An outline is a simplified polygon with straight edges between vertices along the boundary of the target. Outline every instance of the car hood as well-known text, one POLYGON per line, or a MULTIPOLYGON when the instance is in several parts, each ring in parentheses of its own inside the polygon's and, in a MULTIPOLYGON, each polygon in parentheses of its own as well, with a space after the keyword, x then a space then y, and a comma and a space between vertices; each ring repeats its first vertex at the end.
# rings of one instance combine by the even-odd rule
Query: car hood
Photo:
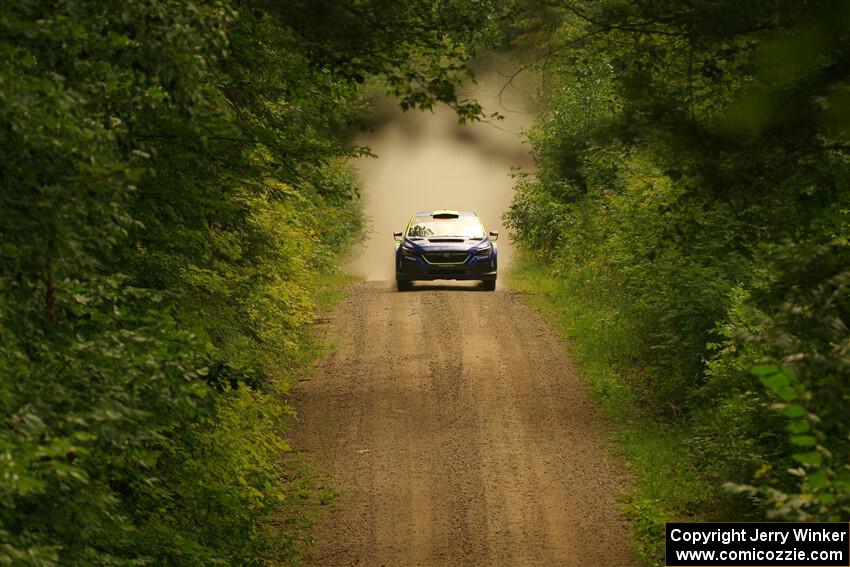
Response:
POLYGON ((413 240, 408 238, 404 239, 404 244, 409 247, 422 252, 451 250, 454 251, 464 251, 482 247, 491 241, 486 237, 483 239, 442 238, 435 238, 431 239, 427 238, 413 240))

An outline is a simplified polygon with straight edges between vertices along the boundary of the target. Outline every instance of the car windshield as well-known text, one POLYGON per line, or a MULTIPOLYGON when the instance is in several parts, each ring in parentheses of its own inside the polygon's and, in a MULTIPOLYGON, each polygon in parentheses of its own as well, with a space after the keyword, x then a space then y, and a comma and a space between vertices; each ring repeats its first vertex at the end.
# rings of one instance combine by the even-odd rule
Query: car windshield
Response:
POLYGON ((449 237, 457 237, 475 239, 484 239, 484 229, 479 219, 473 216, 442 218, 436 218, 430 217, 415 217, 408 232, 408 237, 414 238, 449 237))

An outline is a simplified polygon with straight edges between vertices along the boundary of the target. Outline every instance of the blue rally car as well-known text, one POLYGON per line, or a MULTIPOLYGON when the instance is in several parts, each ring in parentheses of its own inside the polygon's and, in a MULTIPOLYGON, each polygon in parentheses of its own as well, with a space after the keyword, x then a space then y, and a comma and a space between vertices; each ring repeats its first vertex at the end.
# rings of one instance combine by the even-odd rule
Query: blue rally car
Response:
POLYGON ((393 233, 397 242, 395 256, 397 286, 399 291, 409 290, 412 281, 445 279, 454 280, 481 280, 485 290, 491 291, 495 289, 497 273, 497 248, 494 242, 498 237, 498 232, 486 233, 483 224, 476 213, 468 211, 437 210, 433 211, 418 212, 411 217, 404 232, 393 233))

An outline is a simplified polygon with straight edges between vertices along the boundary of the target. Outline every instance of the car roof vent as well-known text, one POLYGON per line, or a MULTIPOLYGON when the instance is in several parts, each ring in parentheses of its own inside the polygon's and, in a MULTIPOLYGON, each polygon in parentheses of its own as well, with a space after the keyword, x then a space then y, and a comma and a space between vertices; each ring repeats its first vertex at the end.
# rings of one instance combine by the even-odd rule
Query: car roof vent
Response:
POLYGON ((453 218, 457 218, 460 216, 458 211, 446 210, 437 210, 432 212, 431 217, 439 219, 453 218))

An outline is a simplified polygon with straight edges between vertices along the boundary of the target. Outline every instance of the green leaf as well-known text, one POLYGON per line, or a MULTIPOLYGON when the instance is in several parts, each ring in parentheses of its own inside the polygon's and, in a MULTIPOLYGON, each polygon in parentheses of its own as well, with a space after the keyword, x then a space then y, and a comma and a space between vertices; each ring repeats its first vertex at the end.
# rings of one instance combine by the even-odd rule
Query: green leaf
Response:
POLYGON ((815 451, 811 451, 809 452, 792 454, 792 458, 801 464, 811 466, 820 466, 822 462, 822 456, 819 452, 815 451))
POLYGON ((828 477, 826 471, 822 469, 819 469, 812 472, 807 476, 806 480, 806 484, 813 490, 817 490, 829 484, 828 477))
POLYGON ((782 411, 782 415, 789 418, 797 418, 801 417, 805 414, 805 410, 801 405, 797 404, 791 404, 782 411))
POLYGON ((810 447, 815 446, 816 440, 814 436, 808 435, 792 435, 790 438, 790 442, 795 445, 799 446, 810 447))
POLYGON ((753 367, 751 371, 753 375, 761 379, 770 376, 780 373, 781 370, 779 366, 774 364, 765 364, 753 367))
POLYGON ((784 401, 791 401, 797 398, 797 394, 791 385, 792 375, 785 370, 775 365, 761 365, 753 368, 752 373, 757 376, 762 384, 770 391, 779 397, 784 401))
POLYGON ((794 434, 800 434, 809 431, 810 427, 809 422, 803 419, 796 419, 788 424, 787 429, 790 432, 794 434))
POLYGON ((791 386, 791 375, 786 372, 777 366, 769 365, 767 366, 758 366, 753 369, 753 373, 758 377, 760 382, 769 390, 784 401, 788 402, 797 399, 797 394, 791 386))
POLYGON ((794 400, 798 398, 796 391, 792 387, 788 386, 779 389, 775 392, 777 396, 781 398, 784 401, 789 402, 794 400))

